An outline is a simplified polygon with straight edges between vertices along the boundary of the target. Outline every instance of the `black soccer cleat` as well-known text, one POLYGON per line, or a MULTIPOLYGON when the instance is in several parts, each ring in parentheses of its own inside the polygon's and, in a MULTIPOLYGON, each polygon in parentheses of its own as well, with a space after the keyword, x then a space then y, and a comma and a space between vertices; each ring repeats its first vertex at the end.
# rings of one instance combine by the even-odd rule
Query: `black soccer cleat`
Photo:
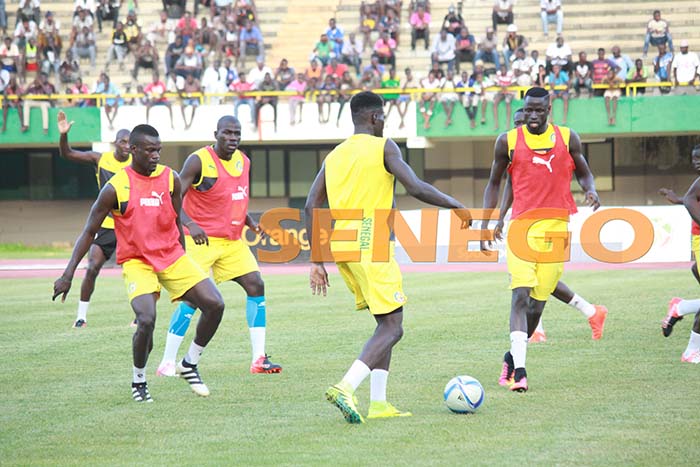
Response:
POLYGON ((137 402, 145 402, 152 403, 153 401, 149 392, 146 381, 142 383, 132 383, 132 398, 137 402))

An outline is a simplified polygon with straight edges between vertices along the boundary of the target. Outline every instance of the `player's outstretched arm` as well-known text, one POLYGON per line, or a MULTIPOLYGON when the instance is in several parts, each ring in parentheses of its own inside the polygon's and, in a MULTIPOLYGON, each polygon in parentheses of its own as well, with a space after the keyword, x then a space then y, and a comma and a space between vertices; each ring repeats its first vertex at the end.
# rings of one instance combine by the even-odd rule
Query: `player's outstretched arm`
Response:
POLYGON ((571 130, 570 134, 569 151, 573 159, 575 166, 575 174, 579 184, 584 191, 587 205, 591 206, 595 212, 600 206, 600 201, 597 192, 595 188, 594 177, 582 153, 582 146, 579 135, 575 131, 571 130))
MULTIPOLYGON (((325 164, 324 164, 315 179, 310 189, 305 205, 305 223, 307 235, 309 241, 311 258, 313 258, 315 242, 314 240, 313 223, 314 210, 322 207, 327 201, 327 195, 325 177, 325 164)), ((327 294, 327 289, 330 285, 328 279, 328 275, 325 269, 323 262, 312 262, 310 273, 310 286, 313 295, 327 294)))
POLYGON ((116 192, 111 184, 107 184, 102 189, 99 194, 90 211, 85 227, 76 241, 71 258, 61 277, 54 282, 54 290, 52 301, 62 294, 61 300, 63 303, 70 289, 73 276, 79 263, 88 251, 93 240, 103 221, 111 209, 117 205, 117 199, 116 192))
POLYGON ((403 159, 399 148, 393 140, 387 139, 384 150, 384 164, 387 171, 395 176, 398 181, 401 182, 406 189, 408 194, 421 201, 436 206, 451 209, 464 209, 464 205, 452 197, 443 193, 432 185, 418 178, 414 171, 403 159))
POLYGON ((669 203, 674 204, 684 204, 684 203, 683 199, 678 196, 673 190, 666 188, 660 188, 658 192, 659 192, 659 194, 665 197, 669 203))
MULTIPOLYGON (((194 183, 201 181, 201 174, 202 170, 201 159, 195 154, 191 154, 186 160, 179 175, 182 192, 181 201, 185 197, 194 183)), ((183 225, 187 227, 194 242, 198 245, 204 244, 208 245, 208 236, 204 231, 197 223, 193 221, 184 209, 179 209, 180 217, 183 225)))
MULTIPOLYGON (((510 160, 508 156, 508 150, 507 133, 502 133, 497 139, 494 148, 494 159, 492 163, 489 179, 483 195, 483 208, 486 210, 493 210, 498 205, 500 185, 503 175, 508 167, 510 160)), ((482 222, 481 229, 484 230, 488 229, 488 224, 490 215, 486 214, 482 222)), ((481 241, 481 250, 487 250, 492 246, 490 241, 481 241)), ((512 189, 511 191, 511 199, 512 197, 512 189)))
POLYGON ((68 121, 64 112, 59 110, 57 117, 57 122, 60 135, 59 146, 59 150, 61 157, 73 162, 91 164, 96 166, 99 162, 100 154, 93 151, 79 151, 71 148, 68 141, 68 134, 74 122, 72 121, 68 121))
POLYGON ((688 191, 685 195, 683 199, 683 203, 689 213, 691 217, 696 223, 700 223, 700 178, 697 178, 691 186, 688 191))

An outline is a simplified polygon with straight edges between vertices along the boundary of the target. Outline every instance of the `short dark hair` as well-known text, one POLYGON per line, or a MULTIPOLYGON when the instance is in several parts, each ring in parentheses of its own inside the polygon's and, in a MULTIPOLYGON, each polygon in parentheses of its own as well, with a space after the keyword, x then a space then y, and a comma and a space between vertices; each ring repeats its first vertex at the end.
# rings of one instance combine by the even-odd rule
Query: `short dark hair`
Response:
POLYGON ((515 114, 520 112, 524 112, 524 107, 523 109, 522 107, 517 109, 512 113, 515 114))
POLYGON ((133 128, 130 135, 129 140, 129 144, 134 145, 138 143, 142 137, 159 137, 158 131, 152 126, 145 124, 140 124, 133 128))
POLYGON ((549 92, 545 89, 540 87, 532 87, 526 92, 525 97, 540 98, 548 97, 549 96, 549 92))
POLYGON ((605 52, 605 49, 601 47, 602 48, 598 48, 597 51, 598 52, 605 52))
POLYGON ((381 96, 370 91, 364 91, 353 96, 350 102, 350 105, 353 122, 365 112, 376 110, 382 110, 384 102, 381 96))

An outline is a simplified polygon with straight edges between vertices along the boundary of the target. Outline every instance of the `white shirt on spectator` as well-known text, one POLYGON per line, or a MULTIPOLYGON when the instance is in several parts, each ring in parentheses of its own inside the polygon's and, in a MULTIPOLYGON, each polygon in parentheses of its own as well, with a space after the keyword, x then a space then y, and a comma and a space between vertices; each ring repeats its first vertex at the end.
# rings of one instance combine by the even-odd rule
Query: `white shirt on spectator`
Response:
POLYGON ((40 8, 40 0, 20 0, 19 3, 19 9, 22 9, 26 7, 26 6, 30 6, 32 8, 40 8))
POLYGON ((456 40, 454 36, 448 33, 444 41, 442 41, 439 34, 434 40, 433 52, 437 53, 438 61, 447 61, 451 60, 455 58, 455 52, 456 40))
POLYGON ((93 19, 89 15, 85 15, 85 18, 81 20, 80 16, 76 16, 73 20, 73 26, 77 28, 78 31, 81 31, 83 27, 87 27, 91 29, 93 25, 93 19))
POLYGON ((23 35, 28 41, 31 38, 37 39, 38 35, 38 29, 36 23, 31 20, 28 23, 28 27, 26 30, 24 27, 23 22, 19 22, 15 30, 14 35, 17 39, 23 35))
POLYGON ((87 10, 94 14, 96 10, 95 0, 76 0, 74 3, 74 11, 78 9, 79 6, 82 9, 87 10))
POLYGON ((6 87, 9 83, 10 79, 10 74, 7 70, 3 69, 0 69, 0 92, 3 92, 6 87))
POLYGON ((204 91, 210 93, 226 92, 226 81, 227 73, 225 68, 221 66, 218 70, 213 66, 208 66, 203 73, 201 84, 204 91))
POLYGON ((359 37, 355 37, 354 44, 350 42, 349 37, 345 37, 342 49, 341 51, 342 55, 353 56, 357 55, 361 55, 363 46, 363 40, 359 37))
POLYGON ((694 78, 697 73, 697 69, 700 64, 697 54, 694 52, 689 52, 685 54, 681 53, 675 54, 672 64, 672 70, 676 69, 676 75, 678 82, 688 82, 694 79, 694 78))
POLYGON ((540 5, 541 9, 548 10, 546 11, 554 10, 561 6, 561 1, 559 0, 541 0, 540 5))
POLYGON ((249 72, 247 76, 248 81, 253 83, 256 88, 263 80, 266 74, 269 73, 274 78, 274 73, 269 66, 264 66, 260 70, 256 64, 249 72))
POLYGON ((506 10, 511 7, 515 5, 515 0, 495 0, 495 6, 500 10, 506 10))
POLYGON ((546 56, 552 58, 556 58, 565 59, 572 54, 571 48, 567 44, 563 44, 560 48, 556 42, 549 45, 546 50, 546 56))
POLYGON ((224 8, 234 3, 233 0, 215 0, 215 3, 218 8, 224 8))

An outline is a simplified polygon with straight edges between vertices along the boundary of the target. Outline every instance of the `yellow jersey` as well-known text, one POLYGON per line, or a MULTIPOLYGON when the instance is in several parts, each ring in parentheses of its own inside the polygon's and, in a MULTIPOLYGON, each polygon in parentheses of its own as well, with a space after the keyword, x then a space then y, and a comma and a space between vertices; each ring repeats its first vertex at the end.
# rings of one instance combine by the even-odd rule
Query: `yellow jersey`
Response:
MULTIPOLYGON (((124 162, 117 160, 113 151, 102 153, 99 160, 96 171, 96 176, 98 187, 101 190, 114 175, 125 167, 131 164, 132 159, 130 153, 124 162)), ((102 228, 110 229, 114 229, 114 221, 110 212, 101 225, 102 228)))
MULTIPOLYGON (((553 124, 548 124, 546 131, 540 135, 536 135, 529 132, 527 125, 522 125, 523 133, 526 145, 532 150, 536 152, 540 151, 545 152, 550 150, 554 147, 555 141, 555 134, 553 124)), ((507 131, 508 155, 512 160, 512 152, 514 151, 517 139, 517 128, 507 131)), ((570 129, 567 127, 560 126, 558 127, 564 143, 568 151, 570 138, 570 129)))
POLYGON ((334 230, 353 230, 357 232, 357 238, 353 241, 331 242, 331 251, 361 251, 363 258, 368 259, 371 255, 374 232, 375 209, 390 210, 393 206, 395 177, 387 171, 384 165, 384 150, 386 138, 363 134, 355 134, 336 147, 325 159, 325 179, 329 208, 334 209, 363 209, 363 216, 362 220, 336 220, 334 230))

